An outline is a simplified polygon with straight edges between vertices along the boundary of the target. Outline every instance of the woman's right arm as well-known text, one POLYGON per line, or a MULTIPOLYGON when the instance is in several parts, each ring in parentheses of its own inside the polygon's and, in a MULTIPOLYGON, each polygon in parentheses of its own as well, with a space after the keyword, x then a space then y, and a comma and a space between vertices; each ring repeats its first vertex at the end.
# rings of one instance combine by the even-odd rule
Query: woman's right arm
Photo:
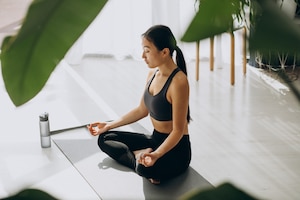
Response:
POLYGON ((129 112, 123 116, 116 120, 108 122, 96 122, 91 124, 87 126, 91 134, 95 136, 105 132, 111 129, 117 128, 122 126, 130 124, 139 120, 147 116, 148 115, 148 111, 144 103, 143 99, 142 99, 138 107, 137 107, 133 109, 129 112))
MULTIPOLYGON (((99 122, 93 123, 88 126, 88 128, 91 134, 95 136, 105 132, 109 130, 133 123, 147 116, 149 112, 144 102, 143 95, 142 97, 140 103, 137 107, 133 109, 123 116, 116 120, 108 122, 99 122)), ((154 69, 150 70, 147 78, 147 82, 149 81, 150 77, 152 77, 155 71, 154 69)))
MULTIPOLYGON (((144 102, 144 97, 142 94, 142 97, 140 101, 140 104, 135 108, 117 120, 107 123, 108 128, 110 129, 117 128, 121 126, 127 125, 137 121, 147 116, 149 112, 144 102)), ((147 84, 148 82, 153 75, 155 73, 156 69, 150 69, 146 81, 147 84)))
POLYGON ((148 114, 148 110, 146 107, 144 103, 144 100, 142 99, 139 105, 135 108, 130 111, 129 112, 118 119, 107 123, 107 124, 109 127, 109 129, 113 129, 116 128, 133 123, 147 116, 148 114))

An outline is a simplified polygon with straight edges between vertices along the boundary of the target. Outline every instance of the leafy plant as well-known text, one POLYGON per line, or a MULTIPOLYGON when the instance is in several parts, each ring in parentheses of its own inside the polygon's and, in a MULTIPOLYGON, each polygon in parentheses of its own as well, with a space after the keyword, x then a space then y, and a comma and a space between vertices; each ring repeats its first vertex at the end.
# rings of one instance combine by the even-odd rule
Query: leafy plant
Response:
POLYGON ((292 22, 289 18, 284 15, 276 3, 276 1, 266 0, 221 0, 223 1, 215 0, 200 0, 199 9, 182 38, 182 41, 189 42, 193 42, 208 38, 221 33, 231 32, 243 25, 249 26, 247 23, 247 17, 245 13, 246 8, 250 10, 250 20, 253 27, 253 33, 249 38, 249 50, 252 51, 283 51, 291 53, 300 52, 300 40, 300 30, 298 26, 292 22), (233 26, 235 20, 239 22, 237 27, 233 26))
MULTIPOLYGON (((182 38, 182 41, 189 42, 196 42, 226 32, 232 32, 237 29, 240 25, 247 25, 249 27, 245 10, 249 8, 250 16, 250 23, 251 33, 248 39, 249 49, 250 52, 258 52, 262 54, 276 53, 295 55, 293 54, 299 55, 300 51, 300 28, 289 18, 282 12, 277 4, 275 0, 221 0, 196 0, 200 2, 198 11, 188 27, 182 38), (234 26, 234 21, 239 21, 238 26, 234 26)), ((286 82, 299 100, 300 102, 300 92, 288 81, 287 76, 283 73, 279 74, 286 82)))
POLYGON ((17 35, 8 37, 3 40, 1 51, 1 62, 3 78, 6 89, 11 99, 16 106, 20 106, 34 97, 43 87, 54 69, 70 48, 99 13, 107 1, 105 0, 34 0, 30 6, 22 26, 17 35))
MULTIPOLYGON (((101 10, 105 4, 107 0, 34 0, 30 7, 20 30, 17 35, 5 38, 1 47, 1 57, 2 74, 6 89, 11 99, 16 106, 20 106, 30 100, 42 89, 52 72, 68 50, 80 36, 101 10)), ((241 25, 247 25, 246 9, 250 9, 250 20, 253 27, 253 32, 249 38, 249 50, 253 52, 278 51, 289 53, 300 53, 300 32, 299 28, 283 15, 274 1, 268 0, 203 0, 195 0, 200 2, 199 9, 182 38, 182 41, 189 42, 199 41, 225 32, 233 32, 241 25), (237 20, 238 24, 234 24, 237 20)))
POLYGON ((221 0, 223 1, 217 0, 197 0, 200 2, 198 11, 183 36, 181 41, 188 42, 193 42, 208 38, 212 36, 220 34, 226 32, 232 32, 240 27, 234 27, 234 19, 241 23, 245 22, 245 7, 249 6, 250 4, 249 0, 221 0))
POLYGON ((256 15, 253 16, 253 20, 255 21, 252 37, 249 38, 249 47, 250 51, 258 51, 263 53, 274 52, 280 52, 294 54, 300 52, 300 34, 300 29, 291 19, 287 17, 273 1, 261 0, 263 1, 255 1, 256 15))

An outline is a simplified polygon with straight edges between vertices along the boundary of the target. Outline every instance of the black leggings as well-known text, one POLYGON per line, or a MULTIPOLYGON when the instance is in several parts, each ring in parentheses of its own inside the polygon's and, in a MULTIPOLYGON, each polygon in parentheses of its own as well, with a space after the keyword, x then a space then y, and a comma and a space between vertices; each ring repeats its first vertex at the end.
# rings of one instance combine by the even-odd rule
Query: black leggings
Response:
POLYGON ((158 159, 154 165, 150 167, 146 167, 142 165, 137 163, 133 151, 149 148, 152 148, 153 150, 157 149, 162 142, 168 137, 168 134, 160 133, 154 130, 152 135, 147 135, 139 133, 128 132, 120 131, 109 131, 104 133, 99 136, 98 140, 98 144, 101 150, 107 154, 112 158, 121 164, 126 166, 134 170, 138 174, 146 178, 158 179, 161 181, 174 177, 184 172, 188 167, 190 163, 191 159, 191 149, 190 144, 189 135, 184 135, 177 145, 173 149, 168 152, 162 157, 158 159))

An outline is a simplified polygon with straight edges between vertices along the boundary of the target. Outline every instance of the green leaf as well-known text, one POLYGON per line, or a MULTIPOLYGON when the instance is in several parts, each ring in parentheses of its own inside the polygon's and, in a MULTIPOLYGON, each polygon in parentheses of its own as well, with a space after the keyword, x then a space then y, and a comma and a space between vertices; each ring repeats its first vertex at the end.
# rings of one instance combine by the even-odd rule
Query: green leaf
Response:
POLYGON ((289 53, 292 55, 300 52, 300 26, 293 22, 293 20, 286 16, 280 9, 277 5, 270 1, 266 0, 257 1, 256 7, 257 13, 254 19, 255 21, 255 27, 253 27, 253 31, 249 39, 249 51, 258 51, 262 53, 268 53, 273 52, 278 53, 289 53))
POLYGON ((23 200, 27 199, 36 200, 36 199, 43 200, 57 200, 57 198, 49 194, 48 193, 41 190, 35 189, 25 189, 13 195, 6 198, 4 199, 7 200, 23 200))
POLYGON ((236 29, 233 25, 233 16, 235 16, 241 21, 244 16, 239 13, 244 13, 243 8, 250 5, 255 6, 256 12, 251 21, 252 26, 249 41, 249 51, 270 52, 281 52, 293 54, 300 52, 300 27, 297 25, 281 11, 275 1, 265 0, 252 0, 251 3, 247 0, 201 0, 200 2, 199 9, 183 36, 181 40, 185 42, 193 42, 208 38, 226 32, 234 31, 236 29))
POLYGON ((212 189, 196 189, 188 192, 183 195, 180 199, 183 200, 218 200, 222 199, 239 200, 256 200, 256 198, 250 195, 244 191, 240 189, 234 185, 230 183, 224 183, 212 189))
POLYGON ((6 89, 11 99, 16 106, 20 106, 33 98, 44 86, 52 72, 63 57, 70 48, 99 13, 104 6, 107 0, 35 0, 30 6, 22 26, 18 34, 14 36, 10 36, 4 39, 1 48, 1 61, 3 78, 6 89))
POLYGON ((210 37, 216 35, 226 32, 234 30, 233 23, 233 15, 240 12, 239 8, 239 0, 201 0, 198 11, 190 24, 187 29, 181 40, 186 42, 190 42, 199 41, 210 37))

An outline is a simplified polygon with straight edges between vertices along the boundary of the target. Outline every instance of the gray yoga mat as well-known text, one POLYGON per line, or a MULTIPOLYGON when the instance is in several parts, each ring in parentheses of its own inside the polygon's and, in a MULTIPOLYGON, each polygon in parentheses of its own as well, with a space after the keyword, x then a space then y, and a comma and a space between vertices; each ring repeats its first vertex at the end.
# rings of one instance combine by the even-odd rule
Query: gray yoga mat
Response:
MULTIPOLYGON (((100 199, 163 199, 177 199, 184 194, 194 189, 209 189, 214 187, 191 167, 183 174, 167 182, 157 186, 152 184, 147 180, 139 176, 130 169, 119 164, 110 158, 99 149, 97 145, 97 137, 88 136, 89 134, 87 128, 82 127, 75 129, 70 129, 52 136, 52 139, 77 170, 98 195, 100 199)), ((142 127, 138 127, 139 130, 142 127)))

